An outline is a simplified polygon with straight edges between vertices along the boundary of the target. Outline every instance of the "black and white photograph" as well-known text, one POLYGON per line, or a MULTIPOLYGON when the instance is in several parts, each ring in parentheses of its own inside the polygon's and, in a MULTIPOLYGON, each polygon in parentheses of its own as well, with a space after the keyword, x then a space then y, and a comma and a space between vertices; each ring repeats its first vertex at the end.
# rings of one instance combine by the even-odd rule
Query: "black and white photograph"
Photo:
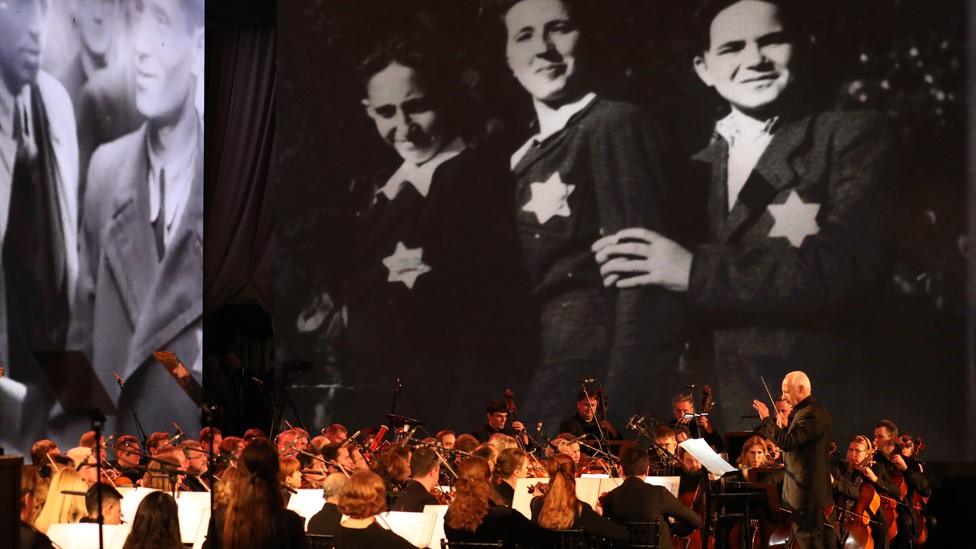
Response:
POLYGON ((970 546, 976 475, 976 117, 976 3, 955 0, 0 0, 0 209, 0 355, 0 547, 280 549, 953 548, 970 546))
POLYGON ((203 97, 204 1, 166 0, 15 0, 0 4, 0 124, 2 128, 2 204, 3 282, 0 286, 0 411, 0 438, 5 446, 27 453, 38 439, 50 439, 68 451, 90 427, 89 408, 99 407, 110 416, 108 427, 132 433, 170 429, 172 420, 197 430, 201 421, 192 401, 152 353, 165 349, 175 353, 198 384, 202 382, 203 97))

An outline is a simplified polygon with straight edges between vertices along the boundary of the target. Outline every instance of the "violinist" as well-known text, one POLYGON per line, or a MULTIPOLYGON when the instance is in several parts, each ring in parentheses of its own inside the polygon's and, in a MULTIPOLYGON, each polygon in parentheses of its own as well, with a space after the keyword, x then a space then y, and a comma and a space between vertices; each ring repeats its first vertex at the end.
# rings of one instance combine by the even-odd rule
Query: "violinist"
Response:
MULTIPOLYGON (((868 482, 875 488, 887 492, 893 489, 892 481, 887 476, 882 465, 873 459, 875 453, 870 441, 864 435, 856 435, 849 443, 844 466, 832 475, 833 491, 838 500, 837 506, 848 514, 864 494, 861 489, 862 483, 868 482)), ((870 493, 867 494, 866 510, 870 521, 868 528, 876 549, 888 548, 887 526, 880 508, 880 501, 872 505, 870 493)), ((861 517, 838 516, 840 524, 845 524, 849 518, 857 520, 861 517)))
POLYGON ((702 523, 701 517, 689 508, 684 505, 665 488, 645 483, 642 477, 647 474, 651 462, 646 452, 636 447, 628 447, 620 455, 623 474, 625 478, 622 484, 602 497, 603 515, 614 522, 657 522, 661 525, 660 544, 661 549, 671 549, 671 536, 665 515, 677 519, 690 528, 699 528, 702 523))
POLYGON ((659 474, 670 475, 673 469, 677 466, 678 462, 676 454, 678 443, 674 429, 664 424, 655 426, 653 433, 653 444, 651 448, 651 467, 654 474, 659 474))
POLYGON ((678 394, 673 399, 673 418, 668 425, 675 429, 681 426, 686 426, 692 438, 703 438, 716 451, 721 452, 724 446, 721 435, 710 420, 708 416, 696 414, 693 398, 691 394, 678 394))
POLYGON ((602 397, 602 389, 588 392, 580 389, 577 395, 576 409, 577 413, 561 422, 559 426, 560 432, 569 433, 576 437, 586 435, 588 439, 594 440, 620 439, 620 433, 607 418, 601 420, 597 417, 598 411, 602 411, 600 404, 602 397))
MULTIPOLYGON (((80 437, 78 446, 88 448, 94 450, 96 443, 94 431, 87 431, 80 437)), ((101 436, 99 441, 100 445, 100 456, 102 460, 105 460, 107 456, 105 437, 101 436)))
POLYGON ((31 459, 31 463, 40 469, 50 465, 47 455, 57 455, 61 453, 60 449, 56 443, 47 439, 40 439, 33 444, 30 451, 31 459))
POLYGON ((519 448, 510 448, 502 451, 498 458, 493 472, 494 480, 494 490, 500 503, 511 508, 513 502, 517 480, 528 476, 529 466, 528 454, 519 448))
POLYGON ((398 493, 390 511, 423 512, 426 505, 435 505, 447 503, 445 501, 439 501, 437 495, 443 496, 439 491, 437 484, 440 472, 440 460, 432 448, 420 447, 413 451, 410 462, 411 476, 398 493))
POLYGON ((109 461, 109 465, 121 473, 121 475, 133 481, 141 477, 142 473, 140 465, 141 455, 140 446, 137 438, 132 435, 121 435, 115 440, 114 447, 115 459, 109 461))
POLYGON ((147 452, 151 456, 155 456, 164 448, 171 445, 171 438, 168 432, 152 432, 147 438, 145 443, 147 452))
POLYGON ((141 481, 141 487, 152 488, 166 492, 173 492, 177 489, 182 489, 185 475, 186 458, 181 448, 167 447, 160 450, 149 464, 146 472, 141 481))
POLYGON ((445 429, 437 432, 435 437, 439 442, 443 448, 448 450, 453 449, 457 438, 454 431, 445 429))
POLYGON ((759 435, 753 435, 743 444, 742 449, 736 463, 740 470, 745 472, 752 468, 763 467, 767 465, 767 449, 765 439, 759 435))
POLYGON ((913 500, 917 501, 919 497, 913 497, 914 493, 925 498, 931 495, 931 486, 920 463, 915 458, 903 456, 904 446, 900 439, 898 426, 892 421, 886 419, 878 422, 874 430, 874 440, 877 450, 875 459, 885 466, 888 474, 895 482, 897 488, 888 494, 896 501, 886 500, 886 505, 897 507, 897 535, 892 545, 897 549, 913 546, 922 526, 919 510, 909 503, 913 500), (896 503, 906 503, 901 506, 896 503))
POLYGON ((216 450, 220 448, 223 438, 221 430, 215 427, 204 427, 200 432, 198 439, 201 444, 204 448, 210 449, 212 444, 213 449, 216 450))
POLYGON ((487 443, 484 443, 475 448, 471 453, 475 456, 479 457, 487 461, 491 470, 493 471, 499 454, 500 452, 493 446, 487 443))
POLYGON ((560 433, 556 438, 552 440, 552 446, 556 449, 557 453, 568 456, 573 462, 574 468, 579 468, 582 455, 578 439, 569 433, 560 433))
POLYGON ((301 488, 302 481, 301 470, 301 464, 297 458, 290 457, 279 458, 279 482, 288 489, 297 490, 301 488))
POLYGON ((330 443, 338 443, 340 444, 346 441, 348 437, 348 430, 344 425, 337 423, 332 423, 321 432, 327 438, 330 443))
POLYGON ((122 495, 114 488, 110 485, 105 483, 94 483, 87 491, 85 497, 85 503, 87 512, 87 516, 80 519, 81 523, 97 523, 99 514, 99 492, 101 492, 101 507, 103 520, 103 524, 108 525, 116 525, 121 524, 122 520, 121 505, 122 495))
POLYGON ((339 495, 347 478, 343 473, 332 473, 322 482, 323 496, 325 500, 322 509, 310 518, 307 525, 307 533, 319 535, 334 535, 338 530, 342 515, 337 506, 339 495))
POLYGON ((679 447, 677 457, 681 464, 681 468, 679 486, 679 496, 700 491, 708 479, 708 474, 706 469, 702 466, 701 462, 690 453, 679 447))
POLYGON ((89 488, 97 482, 97 473, 96 462, 91 448, 85 447, 76 447, 68 451, 67 455, 72 461, 76 470, 80 473, 81 477, 89 488))

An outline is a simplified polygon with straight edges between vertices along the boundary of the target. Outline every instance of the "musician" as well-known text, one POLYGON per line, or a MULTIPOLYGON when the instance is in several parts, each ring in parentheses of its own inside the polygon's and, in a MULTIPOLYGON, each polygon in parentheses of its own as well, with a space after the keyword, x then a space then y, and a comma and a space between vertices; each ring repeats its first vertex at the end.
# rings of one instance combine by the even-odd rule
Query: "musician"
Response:
POLYGON ((242 437, 246 444, 255 439, 259 438, 263 439, 267 439, 267 435, 262 429, 258 428, 248 428, 244 433, 242 437))
POLYGON ((518 448, 519 445, 515 438, 501 433, 495 433, 489 438, 488 443, 491 446, 499 453, 508 448, 518 448))
POLYGON ((650 465, 650 459, 646 452, 636 447, 628 447, 621 453, 620 464, 625 478, 622 484, 608 493, 602 498, 603 516, 615 522, 658 522, 660 526, 659 548, 671 549, 671 537, 666 516, 675 518, 691 528, 699 528, 702 523, 701 517, 683 504, 665 488, 644 482, 642 477, 647 475, 650 465))
POLYGON ((736 463, 739 468, 744 472, 752 468, 767 466, 767 453, 766 442, 764 438, 758 435, 755 435, 747 439, 743 445, 739 456, 736 463))
POLYGON ((793 406, 787 401, 781 398, 779 398, 774 400, 775 408, 777 412, 782 414, 788 418, 793 409, 793 406))
POLYGON ((456 435, 454 431, 445 429, 437 432, 435 437, 439 442, 445 449, 453 449, 456 441, 456 435))
POLYGON ((576 437, 569 433, 562 433, 552 440, 552 445, 557 450, 558 454, 566 455, 572 459, 575 468, 579 468, 582 454, 581 453, 580 445, 576 437))
MULTIPOLYGON (((851 440, 847 449, 846 460, 842 469, 834 472, 831 477, 834 494, 845 500, 840 502, 844 509, 850 510, 860 497, 860 487, 863 482, 869 482, 880 492, 887 494, 897 492, 897 488, 887 476, 884 465, 873 460, 875 452, 869 440, 864 435, 856 435, 851 440)), ((887 524, 881 510, 880 505, 873 510, 868 508, 871 524, 869 525, 876 549, 888 548, 887 524)))
MULTIPOLYGON (((931 486, 919 462, 912 458, 903 456, 896 446, 899 436, 898 426, 891 420, 883 419, 874 428, 874 442, 877 447, 875 459, 884 465, 891 476, 901 476, 905 484, 889 494, 897 500, 904 503, 911 502, 912 494, 917 493, 924 497, 931 496, 931 486)), ((897 549, 911 546, 920 532, 921 522, 919 511, 910 505, 897 505, 898 534, 892 544, 897 549)))
POLYGON ((453 448, 459 451, 470 453, 479 445, 479 441, 477 437, 471 434, 463 434, 457 437, 453 448))
POLYGON ((620 439, 620 433, 607 418, 598 421, 597 412, 600 408, 600 401, 602 397, 602 390, 587 392, 580 388, 578 393, 576 405, 577 413, 561 422, 559 426, 560 432, 569 433, 576 437, 585 435, 588 440, 620 439))
POLYGON ((124 476, 134 481, 143 475, 140 465, 141 455, 138 439, 132 435, 121 435, 116 440, 114 444, 115 452, 115 459, 109 461, 109 465, 120 472, 124 476))
POLYGON ((520 438, 523 444, 529 444, 529 440, 525 433, 524 424, 518 420, 508 423, 508 407, 504 402, 493 400, 486 405, 486 416, 487 420, 486 424, 471 434, 480 442, 487 442, 494 433, 502 433, 511 436, 520 438))
POLYGON ((183 442, 181 446, 186 457, 186 469, 189 474, 186 478, 186 486, 189 491, 208 491, 209 487, 209 482, 206 476, 208 468, 208 452, 204 450, 199 442, 191 439, 183 442))
POLYGON ((290 429, 282 432, 277 436, 276 441, 277 450, 279 457, 294 457, 307 446, 303 443, 308 439, 303 439, 300 432, 295 429, 290 429))
POLYGON ((198 439, 203 447, 209 449, 211 446, 215 449, 219 449, 221 445, 223 438, 221 430, 215 427, 204 427, 200 432, 198 439))
POLYGON ((146 440, 146 449, 150 456, 155 456, 165 447, 169 446, 171 438, 168 432, 152 432, 146 440))
POLYGON ((178 488, 183 489, 185 480, 186 458, 181 448, 171 446, 160 450, 149 463, 146 472, 141 481, 142 487, 153 488, 166 492, 171 492, 178 488))
MULTIPOLYGON (((88 448, 94 450, 96 443, 94 431, 88 431, 80 436, 78 446, 88 448)), ((100 447, 100 453, 102 460, 106 459, 107 454, 105 442, 105 437, 101 436, 99 441, 100 447)))
POLYGON ((56 455, 60 454, 60 449, 56 443, 48 439, 40 439, 33 444, 30 451, 31 459, 31 463, 35 465, 39 468, 42 468, 51 465, 46 455, 56 455))
POLYGON ((338 530, 342 514, 339 510, 337 505, 340 494, 347 478, 343 473, 333 473, 326 477, 322 484, 324 503, 322 509, 310 518, 307 525, 307 534, 334 535, 338 530))
POLYGON ((699 460, 683 448, 679 448, 676 456, 681 466, 679 486, 679 496, 699 489, 708 480, 708 473, 699 460))
POLYGON ((122 495, 114 488, 110 485, 105 483, 100 482, 92 485, 87 491, 85 498, 85 503, 87 511, 87 516, 82 518, 79 522, 84 523, 97 523, 99 512, 99 492, 101 492, 101 507, 104 525, 116 525, 121 524, 122 520, 121 505, 122 495))
POLYGON ((828 450, 831 438, 831 418, 828 412, 812 395, 812 386, 808 375, 801 371, 793 371, 786 375, 782 383, 782 398, 789 401, 794 407, 790 419, 777 412, 775 417, 770 415, 768 407, 758 400, 753 400, 753 406, 763 423, 756 430, 764 436, 774 441, 784 452, 786 472, 782 498, 793 510, 793 535, 801 548, 824 547, 821 524, 824 506, 830 503, 831 495, 828 450))
MULTIPOLYGON (((300 489, 302 484, 301 467, 299 460, 293 457, 287 457, 283 458, 279 458, 279 482, 285 487, 295 490, 300 489)), ((286 502, 288 498, 285 494, 286 498, 286 502)))
POLYGON ((489 467, 493 471, 499 453, 497 449, 489 444, 485 443, 478 446, 471 453, 475 456, 480 457, 489 463, 489 467))
POLYGON ((92 449, 85 447, 76 447, 71 449, 67 452, 67 456, 71 459, 76 469, 89 487, 97 482, 96 460, 92 449))
POLYGON ((421 447, 413 451, 410 462, 411 477, 399 492, 390 511, 423 512, 426 505, 438 505, 440 501, 431 493, 438 485, 438 480, 440 472, 440 461, 433 449, 421 447))
POLYGON ((38 468, 34 465, 22 467, 20 477, 20 511, 19 516, 20 520, 19 529, 20 549, 47 549, 54 548, 47 536, 34 528, 33 524, 35 515, 35 508, 39 507, 35 500, 39 479, 38 468))
POLYGON ((693 417, 696 412, 692 394, 678 394, 673 399, 673 418, 668 425, 676 429, 680 426, 687 427, 691 438, 703 438, 716 452, 721 452, 724 448, 722 437, 708 416, 693 417))
POLYGON ((333 443, 343 443, 348 437, 348 430, 344 425, 337 423, 332 423, 323 430, 323 435, 328 438, 329 441, 333 443))
POLYGON ((528 454, 519 448, 510 448, 502 451, 498 457, 493 473, 494 479, 494 490, 498 500, 505 506, 511 507, 513 502, 517 480, 527 476, 529 465, 528 454))

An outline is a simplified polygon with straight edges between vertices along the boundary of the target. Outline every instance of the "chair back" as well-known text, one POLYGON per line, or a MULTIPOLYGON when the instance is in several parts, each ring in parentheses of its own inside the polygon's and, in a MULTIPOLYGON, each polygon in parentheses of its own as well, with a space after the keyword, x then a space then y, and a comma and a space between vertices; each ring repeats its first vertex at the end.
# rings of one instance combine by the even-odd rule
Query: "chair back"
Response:
POLYGON ((440 544, 441 549, 481 549, 504 548, 504 544, 500 541, 488 542, 460 541, 449 541, 442 538, 440 544))
POLYGON ((334 549, 334 540, 332 535, 310 534, 306 534, 305 537, 308 549, 334 549))
POLYGON ((556 537, 556 542, 553 549, 590 549, 597 546, 597 539, 589 537, 583 529, 568 529, 566 530, 554 530, 556 537))
POLYGON ((630 534, 630 542, 626 544, 617 544, 615 547, 631 549, 656 549, 660 547, 660 521, 652 522, 624 522, 622 523, 628 530, 630 534))

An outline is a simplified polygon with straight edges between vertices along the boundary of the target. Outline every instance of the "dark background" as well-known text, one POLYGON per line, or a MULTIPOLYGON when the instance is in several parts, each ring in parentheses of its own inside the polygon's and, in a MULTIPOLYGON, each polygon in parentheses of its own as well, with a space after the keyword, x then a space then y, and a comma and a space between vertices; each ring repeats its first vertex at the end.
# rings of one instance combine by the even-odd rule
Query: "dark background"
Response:
MULTIPOLYGON (((874 389, 864 396, 862 415, 835 419, 838 441, 856 432, 869 433, 878 418, 892 418, 905 430, 922 436, 929 445, 929 459, 972 459, 974 430, 966 430, 972 371, 965 367, 966 262, 961 249, 965 226, 966 171, 965 32, 964 3, 911 0, 868 0, 860 2, 819 1, 807 19, 815 30, 814 78, 807 83, 825 94, 827 102, 841 108, 868 108, 886 112, 899 136, 897 260, 874 326, 867 336, 869 368, 849 373, 874 389)), ((461 62, 469 67, 467 92, 483 119, 478 120, 479 136, 488 145, 504 148, 520 142, 530 111, 528 99, 505 71, 502 47, 483 40, 476 1, 413 1, 329 2, 283 2, 278 15, 278 140, 275 181, 277 251, 274 284, 274 360, 263 367, 298 358, 313 361, 313 370, 293 376, 297 387, 290 392, 303 420, 317 428, 334 419, 355 428, 381 422, 390 402, 378 402, 372 417, 348 417, 328 406, 342 367, 330 349, 324 323, 320 329, 299 334, 295 324, 301 310, 329 291, 335 271, 348 249, 343 226, 336 221, 349 203, 345 192, 350 179, 392 159, 359 107, 360 84, 351 71, 363 51, 402 21, 419 16, 443 27, 461 62)), ((606 91, 644 106, 657 119, 670 146, 668 160, 679 163, 707 141, 717 104, 692 73, 689 7, 685 2, 613 0, 599 2, 597 25, 604 50, 606 91)), ((462 418, 426 418, 434 429, 448 425, 465 432, 483 420, 483 402, 472 402, 470 416, 462 418)), ((406 398, 450 398, 451 387, 408 388, 406 398)), ((656 417, 669 417, 670 402, 654 403, 656 417)), ((726 431, 747 427, 746 423, 721 425, 726 431)), ((692 373, 684 383, 707 384, 692 373)), ((573 396, 567 395, 566 415, 573 412, 573 396)))

